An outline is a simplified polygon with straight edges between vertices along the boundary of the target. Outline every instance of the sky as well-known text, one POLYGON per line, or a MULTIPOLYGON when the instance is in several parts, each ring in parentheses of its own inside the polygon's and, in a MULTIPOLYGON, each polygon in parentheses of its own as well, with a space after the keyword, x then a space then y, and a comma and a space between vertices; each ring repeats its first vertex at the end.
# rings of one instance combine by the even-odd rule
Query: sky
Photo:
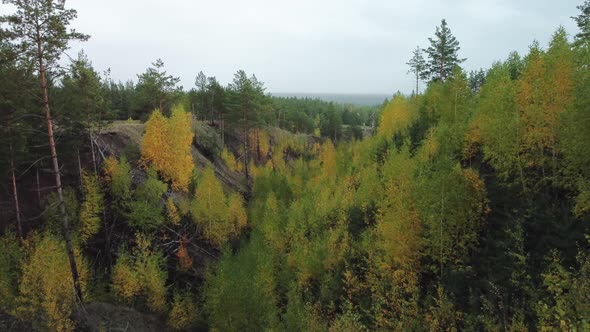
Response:
POLYGON ((242 69, 263 81, 268 92, 304 93, 335 93, 392 94, 398 91, 409 94, 415 84, 406 64, 416 46, 428 47, 437 26, 444 17, 460 45, 459 56, 468 59, 462 65, 465 70, 488 68, 495 61, 505 59, 509 52, 514 50, 524 55, 534 39, 546 46, 554 31, 562 24, 571 36, 578 31, 570 17, 578 14, 577 6, 582 4, 583 0, 501 0, 491 1, 469 0, 380 0, 214 0, 200 1, 178 0, 67 0, 66 6, 78 10, 78 17, 71 25, 79 31, 92 35, 88 42, 72 44, 68 54, 74 58, 82 47, 97 71, 111 68, 111 77, 116 80, 134 79, 158 58, 163 59, 167 72, 181 78, 181 83, 186 90, 193 88, 195 75, 201 70, 208 76, 216 76, 223 85, 229 83, 237 70, 242 69))

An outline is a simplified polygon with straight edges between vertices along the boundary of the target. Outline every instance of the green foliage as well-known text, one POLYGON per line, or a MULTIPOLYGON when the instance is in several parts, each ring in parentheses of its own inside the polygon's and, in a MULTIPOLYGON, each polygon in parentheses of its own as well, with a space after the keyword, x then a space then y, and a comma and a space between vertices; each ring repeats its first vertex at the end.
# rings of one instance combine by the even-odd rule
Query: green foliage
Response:
POLYGON ((433 80, 444 81, 451 76, 455 67, 466 60, 458 57, 458 52, 460 49, 458 40, 452 34, 445 19, 442 19, 440 27, 436 26, 435 38, 429 38, 430 46, 425 50, 429 58, 427 71, 429 77, 433 80))
MULTIPOLYGON (((44 216, 45 220, 44 229, 49 232, 55 235, 62 235, 63 230, 61 212, 59 206, 59 202, 57 193, 53 192, 47 196, 45 205, 47 210, 44 216)), ((72 229, 79 229, 80 225, 79 220, 79 207, 80 207, 78 198, 74 189, 68 187, 63 190, 64 202, 68 218, 69 224, 72 229)))
POLYGON ((157 59, 146 71, 138 76, 138 81, 136 87, 136 95, 134 99, 134 106, 136 117, 146 118, 149 111, 157 109, 162 113, 167 112, 173 103, 175 94, 179 89, 177 85, 181 79, 168 74, 164 69, 164 63, 161 59, 157 59))
POLYGON ((4 295, 0 299, 0 310, 8 312, 15 308, 15 301, 18 295, 18 283, 21 275, 20 270, 21 262, 23 259, 23 254, 22 249, 19 245, 19 241, 15 234, 7 231, 0 239, 0 293, 4 295))
POLYGON ((83 194, 84 200, 80 208, 80 236, 82 241, 86 242, 95 235, 97 234, 100 229, 101 223, 101 216, 103 209, 104 200, 98 179, 95 175, 83 174, 83 194))
POLYGON ((544 288, 548 295, 540 300, 537 307, 537 313, 539 318, 538 329, 543 330, 559 329, 562 330, 585 330, 590 328, 590 299, 588 291, 590 288, 590 260, 588 254, 582 251, 578 255, 579 270, 575 271, 570 270, 565 267, 558 253, 555 251, 551 253, 546 271, 542 275, 544 288))
POLYGON ((131 175, 130 177, 131 167, 124 156, 119 160, 112 156, 111 156, 104 162, 103 167, 106 181, 110 186, 110 190, 118 207, 121 207, 129 201, 131 197, 131 175))
POLYGON ((209 167, 205 169, 195 191, 195 196, 190 209, 193 219, 202 229, 204 238, 209 242, 215 246, 220 247, 231 237, 237 235, 242 228, 246 226, 247 220, 242 201, 237 195, 233 195, 228 199, 225 195, 221 184, 215 175, 213 168, 209 167))
POLYGON ((211 329, 227 331, 244 330, 261 330, 278 327, 278 311, 276 305, 278 300, 275 294, 276 282, 273 271, 273 254, 263 249, 264 244, 259 241, 243 249, 235 256, 228 253, 221 258, 216 269, 208 279, 205 291, 205 309, 211 329))
POLYGON ((138 186, 133 194, 133 200, 129 206, 130 210, 128 214, 128 220, 130 225, 135 228, 143 230, 155 230, 164 224, 165 220, 163 213, 163 204, 162 196, 168 189, 167 184, 159 180, 156 171, 151 167, 147 172, 147 178, 144 183, 138 186))

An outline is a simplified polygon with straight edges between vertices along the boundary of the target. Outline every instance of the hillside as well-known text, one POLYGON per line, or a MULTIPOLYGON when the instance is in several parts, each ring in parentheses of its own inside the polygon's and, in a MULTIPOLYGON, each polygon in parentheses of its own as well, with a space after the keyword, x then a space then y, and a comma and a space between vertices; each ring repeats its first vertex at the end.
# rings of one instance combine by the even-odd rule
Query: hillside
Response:
MULTIPOLYGON (((533 41, 525 53, 511 52, 485 69, 468 71, 459 39, 449 28, 462 25, 442 19, 430 38, 424 36, 406 63, 414 85, 412 94, 395 93, 378 105, 362 106, 319 99, 271 96, 258 76, 238 69, 228 83, 199 71, 188 90, 160 59, 125 83, 113 81, 110 70, 101 73, 83 51, 64 68, 67 47, 90 38, 71 27, 77 13, 61 0, 5 0, 7 14, 0 15, 0 311, 0 331, 589 331, 590 323, 590 0, 578 7, 578 31, 574 36, 559 26, 545 44, 533 41)), ((336 76, 323 66, 296 66, 286 79, 294 81, 309 69, 314 79, 333 78, 333 86, 356 86, 364 92, 372 82, 357 80, 370 56, 391 58, 388 52, 368 55, 358 44, 365 38, 363 22, 390 39, 385 26, 348 19, 355 24, 355 34, 344 39, 347 48, 337 48, 339 58, 364 59, 336 76)), ((319 16, 322 24, 309 26, 322 44, 307 47, 318 61, 325 58, 314 47, 335 46, 324 40, 325 25, 341 33, 339 27, 319 16)), ((277 23, 264 21, 283 32, 300 27, 299 20, 277 23)), ((250 47, 238 57, 251 69, 257 48, 250 47)), ((169 38, 171 52, 181 52, 180 46, 189 46, 185 38, 169 38)), ((252 11, 240 10, 243 21, 229 23, 251 27, 252 11)), ((113 62, 137 61, 108 49, 113 62)), ((255 59, 270 67, 271 51, 255 59)), ((151 22, 158 31, 169 29, 159 11, 162 22, 151 22)), ((152 4, 144 3, 137 16, 143 19, 152 4)), ((362 5, 377 12, 381 5, 373 2, 362 5)), ((212 54, 217 51, 204 40, 199 40, 212 54)), ((249 40, 249 30, 240 31, 240 39, 249 40)), ((177 14, 172 25, 187 18, 177 14)), ((204 20, 202 26, 223 27, 204 20)), ((148 40, 155 43, 158 35, 150 33, 148 40)), ((227 78, 226 67, 218 77, 227 78)))

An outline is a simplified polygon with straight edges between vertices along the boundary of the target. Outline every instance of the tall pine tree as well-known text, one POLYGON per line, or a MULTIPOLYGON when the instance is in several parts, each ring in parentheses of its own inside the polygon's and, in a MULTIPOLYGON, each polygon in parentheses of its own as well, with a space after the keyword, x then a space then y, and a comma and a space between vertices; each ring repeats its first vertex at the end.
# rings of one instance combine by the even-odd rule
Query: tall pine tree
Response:
POLYGON ((445 19, 442 19, 440 27, 436 27, 435 38, 429 38, 429 40, 431 45, 425 50, 429 58, 428 63, 427 74, 431 80, 438 81, 444 81, 452 74, 453 68, 466 60, 465 58, 459 58, 458 51, 460 50, 459 41, 452 35, 451 31, 448 27, 445 19))
POLYGON ((65 207, 62 186, 60 168, 54 140, 53 127, 47 88, 48 74, 55 70, 60 56, 68 47, 68 42, 72 40, 86 40, 90 37, 68 28, 71 20, 77 17, 77 10, 65 8, 65 0, 5 0, 4 3, 9 3, 16 7, 16 13, 0 17, 0 23, 8 22, 9 26, 8 36, 24 58, 24 60, 35 61, 39 75, 48 133, 48 138, 54 172, 59 205, 62 218, 66 248, 69 259, 73 282, 77 297, 82 301, 82 292, 71 239, 71 231, 65 207))

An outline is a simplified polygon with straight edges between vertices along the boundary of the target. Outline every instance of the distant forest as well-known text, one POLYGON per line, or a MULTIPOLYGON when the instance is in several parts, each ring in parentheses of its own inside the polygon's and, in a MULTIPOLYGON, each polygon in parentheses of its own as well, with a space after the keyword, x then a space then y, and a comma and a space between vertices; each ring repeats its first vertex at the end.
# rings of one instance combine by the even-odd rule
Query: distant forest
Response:
POLYGON ((15 11, 0 18, 0 331, 204 331, 384 331, 590 331, 590 0, 583 3, 574 19, 579 29, 572 36, 559 26, 546 46, 533 40, 526 54, 511 53, 488 68, 467 73, 461 66, 460 45, 444 18, 426 43, 409 54, 407 65, 416 85, 411 95, 397 93, 375 106, 334 103, 315 98, 272 97, 255 75, 238 70, 231 83, 223 87, 215 77, 199 72, 190 91, 179 86, 179 78, 167 72, 161 59, 128 82, 116 82, 93 68, 90 56, 82 53, 65 68, 58 64, 69 43, 91 38, 69 26, 78 13, 62 0, 4 0, 15 11))

